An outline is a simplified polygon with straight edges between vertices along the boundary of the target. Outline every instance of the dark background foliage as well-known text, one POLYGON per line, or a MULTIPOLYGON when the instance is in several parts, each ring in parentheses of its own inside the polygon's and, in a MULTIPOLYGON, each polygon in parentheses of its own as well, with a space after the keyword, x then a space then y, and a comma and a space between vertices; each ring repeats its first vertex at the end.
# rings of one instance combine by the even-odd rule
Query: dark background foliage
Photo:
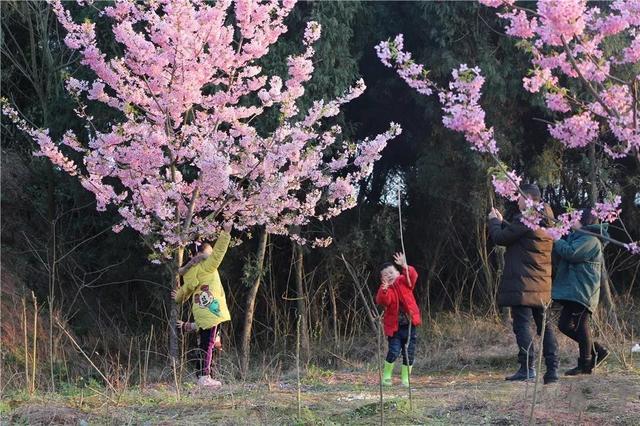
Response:
MULTIPOLYGON (((588 200, 590 162, 585 152, 567 151, 549 137, 544 121, 554 117, 542 108, 540 98, 523 91, 521 79, 528 72, 528 59, 502 31, 502 25, 492 11, 470 2, 315 2, 299 4, 288 20, 290 29, 262 63, 269 72, 285 73, 285 57, 301 49, 300 41, 305 22, 313 18, 322 24, 324 34, 318 44, 314 75, 302 103, 335 97, 361 76, 369 87, 363 96, 350 104, 338 119, 349 137, 357 140, 384 130, 391 120, 401 124, 404 132, 385 149, 371 176, 362 183, 358 206, 330 222, 311 224, 305 232, 332 235, 335 244, 325 249, 304 249, 305 286, 311 339, 320 342, 365 320, 352 283, 339 256, 370 273, 367 285, 375 292, 378 265, 400 249, 397 192, 401 190, 405 244, 409 262, 416 266, 421 276, 417 293, 421 304, 429 316, 443 310, 461 309, 496 314, 493 297, 498 277, 495 252, 486 238, 485 217, 492 201, 492 191, 486 171, 491 164, 469 149, 461 136, 443 128, 437 98, 420 96, 377 59, 373 48, 378 42, 403 32, 407 49, 430 69, 432 79, 446 86, 452 69, 463 63, 481 68, 486 80, 483 101, 489 125, 493 125, 506 162, 529 180, 543 186, 546 199, 558 214, 566 200, 579 207, 588 200)), ((95 212, 95 200, 72 178, 51 167, 49 162, 31 155, 34 143, 2 119, 2 248, 3 290, 25 295, 32 289, 41 301, 50 297, 78 336, 89 338, 94 330, 107 328, 125 336, 166 328, 166 304, 169 282, 164 268, 148 262, 148 251, 133 230, 114 235, 109 228, 118 221, 116 211, 95 212)), ((88 72, 62 42, 63 32, 44 2, 2 2, 2 95, 8 97, 32 123, 58 137, 67 129, 82 130, 82 124, 73 113, 74 103, 62 88, 66 75, 86 76, 88 72)), ((292 272, 292 249, 288 239, 271 237, 254 319, 254 350, 288 344, 295 329, 296 295, 292 272)), ((256 238, 239 234, 246 242, 230 250, 221 270, 234 320, 225 332, 233 341, 242 325, 245 295, 258 270, 255 264, 256 238)), ((635 238, 640 237, 640 211, 633 203, 638 189, 638 165, 626 160, 613 163, 597 152, 598 187, 602 195, 611 189, 623 194, 624 220, 635 238)), ((637 293, 637 260, 611 246, 606 252, 617 294, 637 293)), ((93 104, 92 115, 105 123, 114 112, 93 104)), ((100 44, 114 54, 120 49, 104 30, 100 44)), ((86 17, 100 22, 91 10, 86 17)))

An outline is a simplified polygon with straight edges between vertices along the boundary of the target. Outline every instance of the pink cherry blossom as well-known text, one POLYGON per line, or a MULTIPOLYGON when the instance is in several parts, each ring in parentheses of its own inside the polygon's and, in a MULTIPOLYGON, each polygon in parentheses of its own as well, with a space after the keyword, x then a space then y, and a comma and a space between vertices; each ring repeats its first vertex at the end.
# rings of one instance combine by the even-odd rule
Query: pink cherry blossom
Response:
POLYGON ((582 211, 570 209, 565 213, 559 215, 556 221, 550 226, 544 228, 545 232, 552 238, 555 240, 559 239, 570 232, 572 228, 576 227, 580 222, 582 215, 582 211))
POLYGON ((569 41, 575 37, 583 34, 585 27, 585 23, 584 14, 586 10, 586 0, 539 0, 537 3, 537 10, 540 17, 540 26, 537 32, 542 40, 546 43, 552 46, 562 45, 562 39, 569 41))
POLYGON ((505 5, 513 5, 515 2, 515 0, 479 0, 481 4, 483 4, 487 6, 496 8, 505 5))
POLYGON ((492 177, 492 183, 496 193, 512 201, 517 201, 520 195, 519 190, 519 186, 522 179, 517 175, 515 171, 510 171, 505 174, 503 172, 494 174, 492 177))
POLYGON ((569 148, 577 148, 586 146, 598 137, 599 131, 598 123, 594 121, 589 113, 585 112, 567 118, 561 122, 553 125, 548 126, 550 134, 569 148))
POLYGON ((404 52, 403 34, 398 34, 393 41, 381 42, 375 48, 378 56, 384 65, 395 68, 400 76, 411 87, 420 93, 429 96, 432 92, 432 83, 427 77, 427 72, 424 66, 413 61, 410 53, 404 52))
POLYGON ((529 228, 533 230, 537 230, 542 228, 540 224, 544 218, 543 213, 545 209, 543 202, 537 202, 529 198, 525 198, 525 203, 526 207, 521 216, 519 220, 529 228))
POLYGON ((482 152, 497 153, 497 147, 492 128, 487 129, 485 122, 485 112, 479 104, 479 101, 484 80, 478 68, 469 68, 464 64, 452 72, 453 78, 449 85, 450 90, 439 92, 439 98, 444 112, 443 123, 446 127, 464 134, 472 149, 482 152))
MULTIPOLYGON (((615 0, 606 11, 587 4, 586 0, 539 0, 533 9, 516 6, 512 0, 479 0, 481 4, 495 8, 504 8, 499 15, 507 21, 505 28, 506 34, 523 40, 520 45, 531 55, 531 73, 523 78, 523 88, 532 93, 543 93, 547 109, 564 116, 548 127, 550 134, 569 148, 582 148, 597 140, 601 131, 609 131, 617 140, 601 142, 604 152, 616 159, 632 154, 640 156, 640 131, 636 114, 636 100, 630 95, 629 88, 640 76, 614 75, 619 64, 637 63, 640 56, 640 3, 636 0, 615 0), (608 43, 610 36, 626 35, 608 43), (604 55, 614 49, 611 58, 604 55)), ((420 93, 428 95, 435 91, 444 109, 443 122, 446 127, 462 133, 473 150, 490 154, 493 160, 499 161, 493 130, 485 125, 485 115, 479 101, 484 80, 479 70, 462 65, 452 73, 453 79, 445 90, 431 81, 424 66, 414 61, 410 53, 404 51, 402 34, 375 47, 377 54, 384 66, 395 68, 399 76, 420 93)), ((497 193, 513 200, 518 198, 518 189, 503 171, 492 176, 492 182, 497 193)), ((548 226, 548 233, 556 239, 567 233, 578 216, 576 212, 567 212, 548 226)), ((539 229, 544 216, 543 203, 530 203, 521 219, 531 229, 539 229)), ((619 214, 615 199, 598 204, 601 217, 613 221, 619 214)), ((632 243, 626 248, 638 251, 636 243, 632 243)), ((514 172, 508 172, 515 182, 517 177, 514 172)))
POLYGON ((506 29, 506 33, 509 35, 527 39, 534 37, 538 25, 536 17, 529 19, 525 11, 519 10, 521 11, 513 11, 497 15, 510 21, 506 29))
POLYGON ((636 255, 640 255, 640 241, 635 241, 637 242, 632 242, 624 245, 627 250, 632 254, 636 255))
POLYGON ((553 76, 550 69, 546 68, 540 69, 535 69, 532 76, 523 78, 523 87, 527 90, 532 93, 536 93, 543 87, 547 84, 551 84, 553 85, 557 84, 557 78, 553 76))
POLYGON ((611 195, 601 203, 596 202, 594 207, 593 212, 597 218, 604 222, 613 222, 617 220, 621 212, 620 205, 622 200, 621 196, 617 195, 611 195))
POLYGON ((550 93, 545 94, 545 101, 546 105, 549 109, 553 111, 565 113, 570 111, 571 107, 569 103, 565 97, 560 93, 552 93, 548 92, 550 93))
MULTIPOLYGON (((345 144, 337 136, 342 132, 339 126, 326 127, 325 119, 339 114, 342 106, 364 93, 364 81, 357 82, 336 99, 315 101, 307 111, 299 112, 299 100, 313 73, 314 44, 322 34, 320 24, 309 21, 302 37, 300 52, 287 58, 287 78, 265 75, 258 62, 287 29, 284 22, 296 2, 288 0, 282 2, 245 0, 208 2, 197 0, 162 0, 138 3, 119 1, 103 9, 104 26, 90 22, 78 23, 60 0, 51 0, 51 6, 66 33, 65 42, 93 75, 86 80, 68 79, 67 89, 79 103, 75 113, 88 124, 92 119, 85 104, 88 99, 119 111, 122 118, 115 120, 106 128, 82 136, 66 131, 60 144, 54 143, 46 130, 33 129, 4 101, 2 112, 39 144, 35 155, 45 156, 65 172, 78 178, 83 187, 94 194, 98 211, 114 205, 123 220, 112 228, 115 233, 128 226, 153 240, 157 258, 172 256, 176 248, 192 240, 213 238, 226 221, 241 230, 264 224, 270 232, 286 235, 313 218, 328 219, 354 206, 359 182, 369 174, 387 143, 401 132, 401 127, 393 123, 379 135, 345 144), (279 110, 282 120, 270 134, 260 134, 253 125, 255 118, 272 108, 279 110), (124 47, 121 55, 114 56, 98 47, 99 31, 110 26, 111 35, 124 47), (63 153, 67 150, 82 158, 82 171, 63 153)), ((318 239, 317 245, 328 245, 329 239, 318 239)))

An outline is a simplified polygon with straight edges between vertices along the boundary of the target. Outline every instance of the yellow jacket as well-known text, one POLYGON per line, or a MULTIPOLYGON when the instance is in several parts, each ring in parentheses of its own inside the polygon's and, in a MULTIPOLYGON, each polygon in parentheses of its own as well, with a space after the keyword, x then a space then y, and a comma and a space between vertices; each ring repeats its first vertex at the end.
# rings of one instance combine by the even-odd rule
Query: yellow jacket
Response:
POLYGON ((227 250, 231 237, 229 233, 222 231, 219 236, 213 248, 212 254, 207 258, 189 268, 183 277, 184 284, 178 290, 176 296, 176 302, 182 304, 190 297, 192 297, 192 309, 196 325, 200 329, 209 329, 223 322, 231 320, 228 309, 224 290, 222 286, 218 270, 227 250))

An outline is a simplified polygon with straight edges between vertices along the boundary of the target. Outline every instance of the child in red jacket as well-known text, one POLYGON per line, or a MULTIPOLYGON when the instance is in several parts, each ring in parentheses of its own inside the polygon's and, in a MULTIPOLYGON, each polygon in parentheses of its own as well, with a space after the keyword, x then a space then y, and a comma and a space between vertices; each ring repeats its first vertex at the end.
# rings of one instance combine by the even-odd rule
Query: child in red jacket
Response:
POLYGON ((381 284, 376 296, 376 303, 384 307, 383 322, 384 333, 388 338, 388 351, 384 366, 383 385, 392 385, 392 374, 395 360, 402 354, 403 362, 401 373, 401 378, 403 386, 409 386, 409 377, 415 356, 416 336, 416 326, 421 325, 421 315, 413 293, 418 275, 415 269, 407 264, 404 256, 400 253, 395 253, 394 258, 395 262, 402 271, 400 272, 392 262, 386 262, 381 269, 381 284), (409 334, 409 321, 412 326, 409 334), (408 345, 405 353, 404 346, 408 345))

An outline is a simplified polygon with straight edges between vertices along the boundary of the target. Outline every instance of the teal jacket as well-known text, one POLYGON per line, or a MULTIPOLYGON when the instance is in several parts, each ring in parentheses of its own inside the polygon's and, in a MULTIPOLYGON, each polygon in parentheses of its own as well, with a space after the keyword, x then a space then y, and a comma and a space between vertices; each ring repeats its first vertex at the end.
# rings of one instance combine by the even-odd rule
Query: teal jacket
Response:
MULTIPOLYGON (((599 238, 576 231, 574 231, 564 240, 555 241, 553 251, 557 258, 555 277, 553 281, 552 292, 552 298, 557 301, 570 301, 580 303, 592 312, 596 310, 599 301, 601 272, 603 257, 603 245, 599 238)), ((608 224, 588 225, 582 229, 608 237, 608 224)))

